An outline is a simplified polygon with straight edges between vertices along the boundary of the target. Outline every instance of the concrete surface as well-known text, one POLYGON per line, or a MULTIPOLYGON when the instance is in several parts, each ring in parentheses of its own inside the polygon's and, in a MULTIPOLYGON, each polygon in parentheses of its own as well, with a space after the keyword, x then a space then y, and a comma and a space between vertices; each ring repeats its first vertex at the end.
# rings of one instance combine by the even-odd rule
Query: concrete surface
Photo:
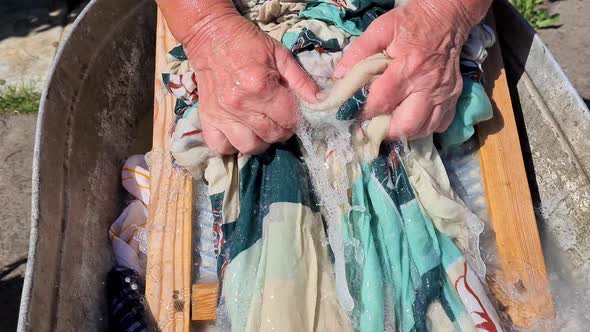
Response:
POLYGON ((2 324, 1 331, 14 331, 16 327, 16 318, 18 314, 21 290, 26 262, 29 237, 31 180, 31 167, 33 152, 34 134, 36 119, 36 114, 29 114, 25 115, 0 115, 0 208, 0 250, 0 320, 2 324))
POLYGON ((549 9, 551 13, 560 13, 562 26, 557 29, 548 29, 537 31, 541 38, 549 48, 568 76, 579 93, 589 106, 590 104, 590 0, 563 0, 550 3, 549 9))
POLYGON ((0 9, 0 55, 0 84, 33 86, 39 90, 43 87, 47 78, 48 71, 60 41, 62 37, 67 18, 65 5, 58 4, 53 9, 41 8, 0 9))
MULTIPOLYGON (((0 114, 0 208, 0 274, 0 331, 12 331, 16 329, 24 274, 27 258, 30 227, 31 171, 36 120, 37 114, 16 115, 0 114)), ((10 0, 0 2, 0 61, 0 85, 31 86, 41 91, 46 81, 49 69, 60 41, 66 36, 69 26, 81 8, 69 12, 65 3, 59 0, 10 0)))

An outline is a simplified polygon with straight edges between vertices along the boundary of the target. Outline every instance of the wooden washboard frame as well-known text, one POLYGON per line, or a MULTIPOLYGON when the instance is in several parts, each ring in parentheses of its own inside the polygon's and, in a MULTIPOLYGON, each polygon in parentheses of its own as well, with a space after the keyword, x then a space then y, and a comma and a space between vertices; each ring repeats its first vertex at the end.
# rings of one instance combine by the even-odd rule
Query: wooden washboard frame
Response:
MULTIPOLYGON (((502 272, 488 279, 488 284, 503 310, 517 326, 527 327, 537 320, 548 320, 554 318, 554 309, 531 197, 528 184, 499 43, 489 50, 489 56, 484 65, 486 87, 493 104, 494 118, 477 126, 482 174, 490 217, 495 232, 502 272), (516 292, 504 291, 494 280, 504 280, 515 287, 516 292)), ((162 331, 190 331, 191 320, 215 320, 217 284, 191 285, 192 257, 192 234, 193 196, 192 179, 186 174, 172 169, 169 148, 169 133, 174 117, 174 101, 172 96, 164 92, 161 73, 166 70, 166 53, 178 44, 168 30, 162 14, 158 9, 156 54, 153 141, 151 176, 151 197, 148 226, 149 236, 149 246, 146 285, 146 298, 152 317, 162 331)), ((489 21, 493 26, 494 21, 490 14, 489 21)))

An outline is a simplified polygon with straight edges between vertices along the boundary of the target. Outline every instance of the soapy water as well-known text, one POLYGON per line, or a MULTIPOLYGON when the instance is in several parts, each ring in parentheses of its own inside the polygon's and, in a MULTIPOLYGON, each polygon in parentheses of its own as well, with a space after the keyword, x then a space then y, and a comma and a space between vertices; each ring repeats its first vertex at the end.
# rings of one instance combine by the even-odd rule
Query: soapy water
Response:
POLYGON ((494 235, 489 233, 492 230, 483 226, 490 223, 484 193, 484 189, 481 175, 480 164, 477 151, 478 146, 476 140, 472 138, 463 144, 443 152, 440 155, 448 175, 453 190, 462 201, 471 213, 465 217, 465 221, 468 232, 468 245, 464 253, 471 267, 478 277, 481 282, 485 284, 486 274, 486 263, 492 263, 496 258, 484 256, 496 251, 492 248, 496 244, 486 240, 494 235), (485 248, 482 253, 482 242, 485 248), (479 241, 483 237, 483 241, 479 241))
POLYGON ((213 217, 210 200, 207 191, 207 185, 201 180, 194 180, 193 185, 196 199, 195 210, 193 225, 193 241, 192 247, 194 251, 193 265, 193 278, 200 283, 213 283, 218 281, 217 272, 217 260, 214 253, 213 217))
MULTIPOLYGON (((497 252, 494 230, 489 217, 485 197, 478 152, 478 143, 474 138, 459 147, 440 153, 453 189, 466 205, 485 225, 479 237, 479 245, 481 257, 485 265, 486 285, 493 283, 500 293, 518 301, 521 291, 514 285, 499 277, 502 270, 500 261, 497 252)), ((541 234, 544 254, 556 315, 554 320, 539 320, 535 322, 528 328, 520 328, 511 324, 505 316, 504 327, 506 331, 588 331, 590 324, 590 314, 583 309, 584 305, 590 302, 590 291, 588 291, 588 276, 577 276, 569 272, 580 269, 574 266, 565 266, 570 260, 563 256, 568 254, 560 250, 558 246, 550 243, 549 239, 541 234)), ((536 209, 537 218, 544 218, 543 211, 536 209)))
MULTIPOLYGON (((347 280, 343 266, 346 258, 351 258, 360 263, 364 261, 362 250, 348 251, 348 247, 357 248, 355 238, 345 241, 342 236, 343 219, 353 212, 365 212, 363 207, 349 206, 346 192, 350 186, 347 179, 342 178, 332 179, 332 175, 323 157, 323 153, 313 143, 313 129, 308 125, 303 125, 298 133, 312 181, 328 224, 328 241, 335 258, 334 270, 336 278, 337 296, 343 308, 349 311, 354 310, 354 303, 347 285, 355 280, 347 280), (354 257, 347 257, 346 253, 354 252, 354 257)), ((505 331, 585 331, 590 321, 590 317, 580 308, 590 296, 587 291, 577 291, 559 273, 551 272, 550 277, 557 314, 556 319, 549 321, 537 321, 527 329, 517 328, 505 320, 505 331)), ((441 154, 454 190, 469 208, 481 219, 489 223, 476 150, 467 143, 462 152, 446 153, 441 154)), ((213 224, 210 203, 205 184, 201 181, 195 181, 196 210, 195 221, 195 273, 198 283, 216 282, 216 260, 213 254, 213 240, 211 231, 213 224)), ((487 226, 482 235, 482 257, 487 267, 487 282, 493 282, 508 297, 518 299, 519 290, 515 286, 496 277, 501 268, 496 252, 492 228, 487 226)), ((336 163, 349 163, 351 158, 346 151, 350 151, 349 130, 337 130, 340 134, 324 135, 325 141, 330 148, 340 145, 341 151, 332 156, 339 159, 336 163)), ((227 294, 219 305, 217 325, 218 330, 230 330, 230 321, 223 302, 233 298, 237 300, 240 296, 227 294)), ((385 301, 386 308, 385 313, 386 331, 395 331, 395 318, 391 301, 385 301)), ((253 294, 253 301, 261 301, 261 294, 253 294)), ((235 316, 244 318, 249 315, 244 311, 235 316)), ((226 278, 243 278, 244 276, 225 275, 226 278)), ((244 305, 236 307, 246 310, 250 306, 244 305)), ((477 255, 476 251, 465 255, 477 255)))
MULTIPOLYGON (((363 213, 365 208, 350 206, 347 192, 351 185, 346 172, 332 172, 329 168, 339 165, 343 168, 353 160, 354 155, 351 143, 350 130, 351 122, 337 121, 311 121, 312 123, 302 120, 297 132, 311 179, 328 226, 328 243, 322 243, 330 246, 335 260, 334 269, 337 296, 342 308, 350 312, 356 308, 347 285, 356 280, 347 280, 344 266, 347 259, 353 259, 362 264, 364 257, 356 239, 352 238, 345 240, 342 235, 342 227, 346 227, 349 214, 353 212, 363 213), (329 166, 326 162, 325 157, 327 150, 334 151, 330 157, 335 159, 329 166), (313 144, 321 140, 322 144, 313 144)), ((472 139, 459 148, 440 153, 448 173, 452 188, 466 205, 477 217, 471 221, 467 218, 467 227, 469 231, 470 243, 465 254, 479 278, 484 280, 484 287, 491 281, 500 292, 513 299, 518 299, 520 290, 512 284, 497 277, 501 269, 492 226, 488 215, 483 188, 476 141, 472 139), (481 256, 485 265, 472 264, 481 256), (486 228, 481 224, 480 219, 485 222, 486 228)), ((504 322, 506 331, 585 331, 590 324, 590 318, 583 308, 584 304, 590 303, 590 294, 585 283, 575 286, 571 276, 564 276, 564 272, 555 268, 548 262, 547 267, 556 309, 556 318, 549 321, 537 321, 527 329, 514 327, 505 316, 504 322)), ((198 283, 217 281, 212 232, 213 221, 209 197, 206 192, 206 185, 200 181, 195 181, 196 206, 195 235, 195 274, 198 283)), ((217 327, 223 330, 228 329, 229 320, 222 301, 219 305, 217 327)), ((395 331, 395 319, 392 308, 386 308, 385 313, 386 330, 395 331)), ((553 253, 545 251, 546 256, 557 256, 565 253, 553 253)), ((225 300, 239 297, 226 294, 225 300)), ((261 294, 253 294, 253 300, 261 298, 261 294)), ((226 278, 237 278, 238 276, 225 275, 226 278)), ((247 317, 247 311, 237 316, 247 317)), ((392 305, 389 301, 385 301, 386 306, 392 305)), ((238 306, 245 309, 249 306, 238 306)))
MULTIPOLYGON (((310 123, 302 119, 296 133, 301 142, 304 152, 304 159, 306 164, 323 213, 326 219, 329 244, 334 256, 334 268, 337 298, 343 309, 350 312, 354 309, 354 301, 348 288, 345 266, 345 245, 342 230, 343 215, 348 215, 350 208, 348 201, 348 190, 349 186, 346 172, 342 172, 335 178, 329 174, 324 158, 319 156, 314 143, 316 130, 311 127, 310 123)), ((326 140, 329 151, 333 151, 332 157, 340 164, 345 165, 351 161, 353 154, 350 142, 350 133, 348 129, 344 130, 338 126, 333 126, 328 130, 322 130, 322 134, 326 140)))

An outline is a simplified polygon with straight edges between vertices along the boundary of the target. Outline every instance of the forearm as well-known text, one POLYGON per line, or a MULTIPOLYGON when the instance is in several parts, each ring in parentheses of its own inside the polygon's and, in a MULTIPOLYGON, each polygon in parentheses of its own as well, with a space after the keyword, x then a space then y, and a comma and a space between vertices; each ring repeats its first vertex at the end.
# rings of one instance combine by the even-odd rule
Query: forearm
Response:
POLYGON ((203 42, 199 39, 210 38, 224 28, 224 24, 218 24, 229 17, 240 16, 231 0, 157 0, 158 5, 161 10, 174 37, 183 44, 198 44, 203 42))
POLYGON ((467 34, 473 26, 480 22, 485 16, 493 0, 412 0, 417 2, 421 7, 435 16, 448 18, 454 26, 456 26, 461 34, 467 34))

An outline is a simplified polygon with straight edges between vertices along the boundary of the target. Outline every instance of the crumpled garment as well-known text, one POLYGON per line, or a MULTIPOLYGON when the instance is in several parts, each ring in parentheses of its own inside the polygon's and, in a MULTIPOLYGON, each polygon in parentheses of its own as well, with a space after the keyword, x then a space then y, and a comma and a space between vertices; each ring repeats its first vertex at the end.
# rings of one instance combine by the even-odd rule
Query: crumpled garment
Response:
POLYGON ((109 232, 116 264, 108 274, 105 282, 109 316, 110 331, 125 332, 136 332, 149 331, 148 317, 143 296, 146 264, 147 260, 147 233, 146 226, 148 218, 148 208, 150 197, 150 173, 144 155, 134 155, 127 159, 122 169, 121 176, 122 184, 131 198, 127 206, 110 228, 109 232))
MULTIPOLYGON (((252 1, 236 5, 246 17, 275 17, 280 29, 265 20, 256 23, 291 50, 305 69, 329 95, 319 104, 301 104, 304 119, 297 136, 286 143, 276 144, 263 154, 255 156, 215 156, 206 146, 200 130, 198 103, 190 101, 190 94, 180 97, 186 106, 178 118, 171 149, 176 162, 197 178, 203 176, 208 183, 214 221, 214 249, 218 259, 218 275, 222 283, 217 325, 236 331, 282 331, 343 330, 378 331, 389 329, 404 331, 501 331, 498 317, 480 282, 483 273, 477 246, 477 227, 482 224, 453 193, 432 137, 406 143, 382 143, 389 126, 389 115, 362 122, 355 121, 367 98, 369 83, 385 69, 390 60, 384 54, 378 54, 360 63, 342 80, 332 81, 331 73, 346 47, 368 24, 363 18, 375 19, 388 4, 370 0, 310 2, 295 16, 294 2, 252 1)), ((471 136, 474 122, 492 115, 488 104, 471 102, 486 95, 473 96, 474 89, 464 90, 459 102, 464 104, 463 115, 453 119, 458 129, 449 134, 447 147, 463 142, 471 136)), ((461 66, 463 74, 477 85, 485 53, 475 46, 463 49, 461 66)), ((483 33, 472 33, 469 38, 487 38, 471 45, 488 46, 487 27, 483 33)), ((170 66, 177 68, 187 61, 177 58, 170 66)))
POLYGON ((145 332, 150 331, 148 321, 148 316, 145 305, 145 299, 143 298, 144 290, 143 284, 145 279, 134 270, 122 267, 115 267, 108 273, 106 281, 106 292, 109 311, 109 331, 114 332, 145 332))
POLYGON ((121 214, 111 226, 109 232, 109 237, 112 243, 113 251, 117 265, 135 271, 140 275, 145 277, 145 272, 147 256, 147 232, 146 228, 148 217, 148 209, 150 197, 150 173, 144 155, 135 155, 128 158, 122 169, 122 184, 132 198, 121 214))

